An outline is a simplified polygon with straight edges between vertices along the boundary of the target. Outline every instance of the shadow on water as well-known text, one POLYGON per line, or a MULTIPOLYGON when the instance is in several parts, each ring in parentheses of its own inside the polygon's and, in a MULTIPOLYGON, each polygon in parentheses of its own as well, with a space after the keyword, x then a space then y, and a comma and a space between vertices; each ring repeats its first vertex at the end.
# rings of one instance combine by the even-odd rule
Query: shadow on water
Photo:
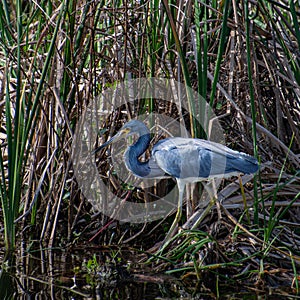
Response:
MULTIPOLYGON (((118 250, 106 247, 98 247, 46 250, 40 246, 29 251, 20 252, 16 257, 16 264, 14 272, 6 270, 5 265, 0 271, 0 299, 102 299, 191 299, 232 299, 233 295, 235 299, 265 299, 261 291, 255 290, 237 289, 230 286, 223 286, 218 296, 198 281, 186 283, 182 280, 163 274, 154 274, 148 266, 137 264, 134 260, 137 256, 132 249, 118 250)), ((268 299, 295 299, 295 296, 288 296, 288 291, 281 290, 268 290, 268 299), (283 298, 284 293, 287 297, 283 298)))

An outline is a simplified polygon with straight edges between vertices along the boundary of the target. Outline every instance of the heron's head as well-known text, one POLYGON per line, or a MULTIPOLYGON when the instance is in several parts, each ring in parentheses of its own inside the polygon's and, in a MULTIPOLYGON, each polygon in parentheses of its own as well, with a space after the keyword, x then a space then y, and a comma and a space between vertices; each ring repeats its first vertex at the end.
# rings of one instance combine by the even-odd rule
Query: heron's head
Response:
POLYGON ((124 124, 120 131, 109 140, 93 151, 92 150, 92 154, 94 154, 111 144, 127 136, 135 134, 144 134, 145 129, 147 132, 148 130, 145 124, 137 120, 132 120, 125 124, 124 124))

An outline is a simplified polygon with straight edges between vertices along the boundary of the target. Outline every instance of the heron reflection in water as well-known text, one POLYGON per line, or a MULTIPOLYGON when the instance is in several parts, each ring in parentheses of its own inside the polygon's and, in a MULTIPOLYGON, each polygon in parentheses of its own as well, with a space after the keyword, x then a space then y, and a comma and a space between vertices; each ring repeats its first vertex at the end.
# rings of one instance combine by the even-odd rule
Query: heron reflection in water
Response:
POLYGON ((165 242, 169 241, 173 234, 182 214, 182 210, 183 196, 186 184, 217 178, 224 178, 240 174, 240 173, 249 174, 254 173, 258 171, 258 161, 253 157, 244 153, 238 152, 218 143, 200 139, 192 138, 172 137, 161 140, 155 144, 152 150, 152 155, 148 161, 142 162, 138 159, 148 148, 151 139, 149 130, 145 124, 137 120, 131 120, 122 127, 119 132, 108 141, 92 152, 95 153, 114 142, 131 135, 138 135, 137 141, 127 148, 124 155, 124 159, 126 167, 131 173, 140 178, 155 179, 171 177, 176 179, 179 192, 178 206, 176 216, 165 239, 165 242))

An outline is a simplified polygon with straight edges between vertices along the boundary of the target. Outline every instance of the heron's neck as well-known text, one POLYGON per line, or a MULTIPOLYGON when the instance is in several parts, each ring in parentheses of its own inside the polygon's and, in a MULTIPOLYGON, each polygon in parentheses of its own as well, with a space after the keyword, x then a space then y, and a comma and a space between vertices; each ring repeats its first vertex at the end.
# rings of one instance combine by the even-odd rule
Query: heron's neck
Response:
POLYGON ((150 172, 149 161, 145 162, 140 162, 138 158, 145 152, 149 145, 150 141, 150 133, 148 132, 144 132, 146 133, 141 134, 137 141, 132 145, 129 147, 125 153, 125 162, 127 169, 128 169, 135 175, 139 177, 146 177, 148 176, 150 172))

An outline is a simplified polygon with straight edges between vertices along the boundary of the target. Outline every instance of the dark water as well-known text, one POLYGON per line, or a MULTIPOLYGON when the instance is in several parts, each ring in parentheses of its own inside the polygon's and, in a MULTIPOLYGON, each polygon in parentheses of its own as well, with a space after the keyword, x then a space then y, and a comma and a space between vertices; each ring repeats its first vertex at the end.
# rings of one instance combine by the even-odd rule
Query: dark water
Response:
POLYGON ((275 299, 300 299, 294 295, 289 295, 287 291, 282 290, 276 291, 275 290, 264 293, 258 291, 246 292, 239 292, 235 293, 227 291, 223 294, 217 295, 208 291, 190 292, 180 285, 180 283, 168 282, 158 283, 138 281, 124 281, 117 284, 110 285, 109 283, 105 284, 99 279, 99 282, 94 285, 85 284, 77 286, 76 283, 72 285, 66 284, 61 284, 53 283, 51 279, 47 282, 43 282, 37 278, 28 277, 26 280, 30 288, 21 285, 18 279, 5 272, 2 271, 0 278, 0 299, 73 299, 163 299, 275 299))
MULTIPOLYGON (((14 267, 3 266, 0 272, 0 300, 5 299, 123 299, 242 299, 300 299, 287 288, 278 288, 259 290, 223 285, 219 285, 219 290, 209 289, 204 282, 193 280, 184 280, 164 274, 157 274, 147 267, 143 268, 142 264, 138 265, 132 258, 135 254, 130 251, 123 252, 103 247, 99 248, 46 250, 40 247, 29 251, 21 251, 16 257, 16 263, 14 267)), ((212 286, 216 286, 216 282, 212 282, 212 286)))

